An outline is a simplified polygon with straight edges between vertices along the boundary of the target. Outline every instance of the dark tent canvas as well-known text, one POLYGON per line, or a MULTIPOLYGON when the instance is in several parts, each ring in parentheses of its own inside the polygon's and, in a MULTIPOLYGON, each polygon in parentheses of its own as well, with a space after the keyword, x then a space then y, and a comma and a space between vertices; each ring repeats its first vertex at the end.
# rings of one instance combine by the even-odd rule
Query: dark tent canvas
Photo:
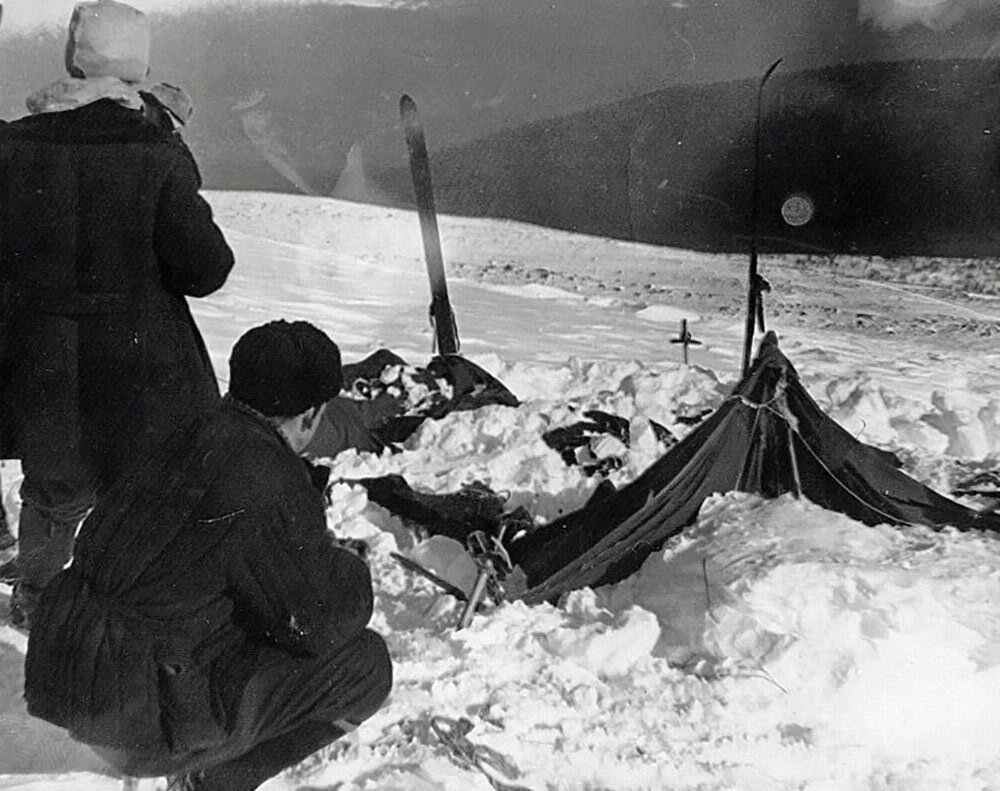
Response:
POLYGON ((902 472, 896 456, 856 440, 821 410, 803 387, 793 366, 779 349, 776 336, 769 332, 762 342, 752 368, 721 407, 628 486, 614 493, 599 490, 585 507, 514 542, 510 556, 525 574, 527 590, 508 593, 531 603, 549 600, 571 590, 617 582, 637 571, 647 557, 694 520, 707 496, 736 490, 772 497, 793 493, 867 524, 920 524, 932 527, 1000 531, 1000 516, 976 512, 937 493, 902 472))

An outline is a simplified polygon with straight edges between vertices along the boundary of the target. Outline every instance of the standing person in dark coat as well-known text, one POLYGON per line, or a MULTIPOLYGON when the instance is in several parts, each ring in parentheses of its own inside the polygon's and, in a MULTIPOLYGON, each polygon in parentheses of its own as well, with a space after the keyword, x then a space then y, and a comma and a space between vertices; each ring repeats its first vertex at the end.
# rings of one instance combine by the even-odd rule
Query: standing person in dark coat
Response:
POLYGON ((230 393, 218 408, 194 420, 108 492, 82 526, 73 561, 43 592, 29 635, 25 692, 29 713, 68 729, 73 738, 88 744, 125 775, 174 777, 170 788, 198 791, 248 791, 346 733, 377 710, 391 689, 391 664, 383 640, 365 627, 372 613, 372 582, 367 564, 328 531, 322 490, 313 484, 307 463, 299 456, 317 427, 325 405, 341 388, 340 355, 335 343, 310 323, 277 321, 249 331, 235 344, 230 361, 230 393))
POLYGON ((24 475, 19 533, 18 582, 12 602, 12 619, 23 624, 40 590, 70 557, 74 532, 95 501, 95 492, 110 484, 142 454, 162 441, 179 421, 220 398, 205 346, 184 298, 206 296, 222 286, 234 259, 202 196, 199 172, 184 143, 169 130, 145 117, 140 88, 148 70, 149 29, 144 15, 127 5, 105 0, 76 6, 70 27, 66 58, 69 75, 28 98, 31 115, 0 128, 0 337, 0 448, 6 458, 21 458, 24 475))

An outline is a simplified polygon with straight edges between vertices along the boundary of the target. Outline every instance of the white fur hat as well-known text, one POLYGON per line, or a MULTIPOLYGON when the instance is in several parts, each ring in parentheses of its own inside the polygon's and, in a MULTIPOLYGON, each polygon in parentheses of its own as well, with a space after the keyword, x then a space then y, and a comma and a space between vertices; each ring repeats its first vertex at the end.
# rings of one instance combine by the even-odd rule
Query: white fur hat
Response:
POLYGON ((150 30, 146 15, 131 6, 110 0, 76 4, 70 23, 66 54, 66 68, 72 76, 99 77, 113 77, 129 82, 139 82, 146 78, 149 68, 150 30))

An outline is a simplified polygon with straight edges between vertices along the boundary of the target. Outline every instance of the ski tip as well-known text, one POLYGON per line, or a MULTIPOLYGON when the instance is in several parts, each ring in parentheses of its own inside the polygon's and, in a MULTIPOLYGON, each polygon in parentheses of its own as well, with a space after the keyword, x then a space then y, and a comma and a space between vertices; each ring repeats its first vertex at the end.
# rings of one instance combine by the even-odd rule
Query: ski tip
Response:
POLYGON ((771 76, 777 69, 783 61, 783 57, 780 57, 771 64, 762 76, 761 80, 762 84, 768 80, 771 76))

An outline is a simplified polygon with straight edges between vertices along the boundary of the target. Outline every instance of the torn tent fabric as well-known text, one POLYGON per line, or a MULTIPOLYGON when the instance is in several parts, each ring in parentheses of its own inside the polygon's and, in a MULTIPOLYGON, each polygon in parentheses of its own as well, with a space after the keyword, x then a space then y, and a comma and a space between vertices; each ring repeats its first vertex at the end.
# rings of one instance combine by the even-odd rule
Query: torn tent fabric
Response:
POLYGON ((1000 495, 1000 471, 993 469, 983 471, 961 481, 952 490, 952 494, 959 496, 977 496, 997 499, 1000 495))
POLYGON ((735 490, 775 497, 788 493, 801 495, 823 507, 843 513, 866 524, 922 524, 936 529, 943 527, 1000 531, 1000 516, 974 511, 942 496, 900 471, 900 462, 891 454, 858 441, 822 412, 803 387, 793 366, 779 349, 775 334, 765 335, 752 368, 721 407, 628 486, 615 493, 598 493, 581 509, 512 543, 511 558, 526 575, 526 590, 507 592, 530 603, 550 600, 572 590, 617 582, 637 571, 647 556, 695 520, 703 501, 711 495, 735 490))
POLYGON ((439 419, 452 412, 470 410, 489 405, 519 406, 519 401, 503 384, 479 366, 458 355, 433 357, 425 368, 410 367, 401 357, 386 349, 379 349, 363 361, 343 366, 346 395, 331 400, 316 435, 307 450, 312 457, 332 457, 349 448, 377 453, 407 439, 425 419, 439 419))
POLYGON ((417 493, 401 475, 388 475, 383 477, 346 480, 341 482, 364 486, 369 500, 383 507, 429 535, 445 536, 465 544, 470 533, 480 530, 492 536, 512 536, 520 530, 533 524, 530 516, 524 507, 504 512, 506 498, 494 492, 481 482, 475 481, 462 487, 458 492, 442 494, 417 493))

